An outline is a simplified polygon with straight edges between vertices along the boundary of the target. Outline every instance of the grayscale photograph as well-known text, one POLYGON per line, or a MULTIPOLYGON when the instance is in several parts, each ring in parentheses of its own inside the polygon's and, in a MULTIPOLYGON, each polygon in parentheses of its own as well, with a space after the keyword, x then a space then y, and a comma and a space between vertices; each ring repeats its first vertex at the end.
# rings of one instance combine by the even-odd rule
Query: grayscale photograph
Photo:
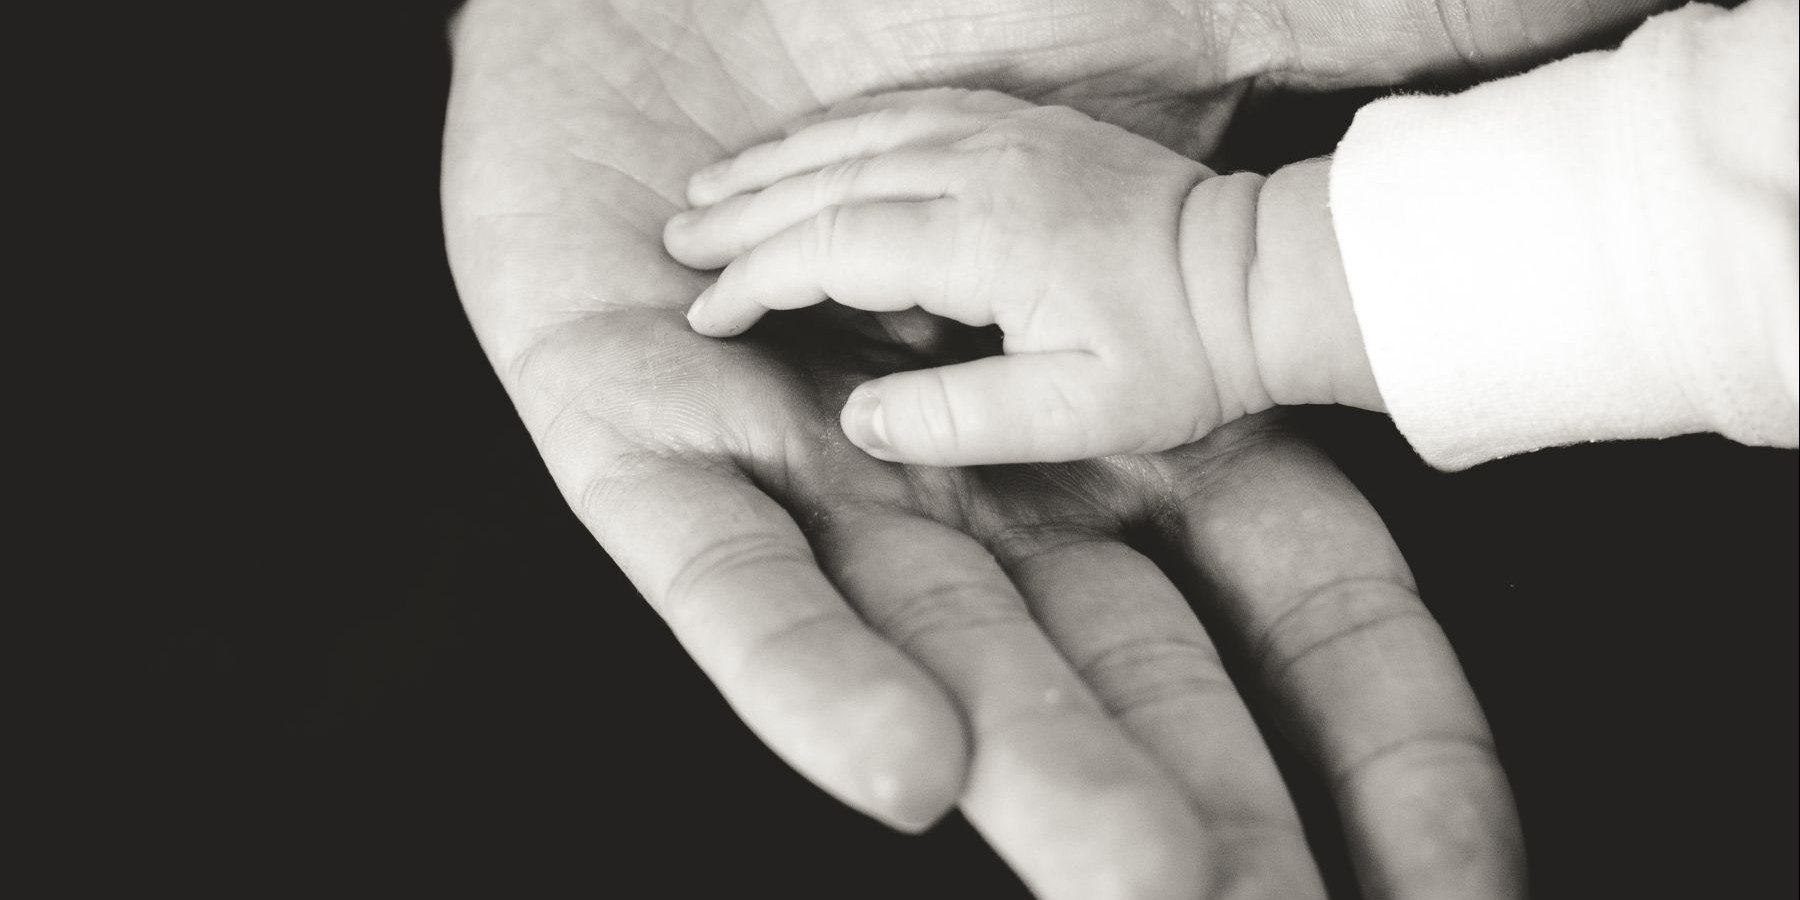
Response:
POLYGON ((87 175, 136 183, 85 208, 89 261, 62 278, 118 278, 127 317, 52 337, 65 354, 96 331, 133 349, 75 409, 115 408, 83 477, 148 493, 65 501, 99 531, 56 576, 69 594, 129 600, 94 633, 124 634, 79 780, 51 829, 73 895, 1074 900, 1788 898, 1800 895, 1796 576, 1800 535, 1800 0, 393 0, 197 9, 88 10, 107 74, 77 115, 106 136, 67 141, 87 175))

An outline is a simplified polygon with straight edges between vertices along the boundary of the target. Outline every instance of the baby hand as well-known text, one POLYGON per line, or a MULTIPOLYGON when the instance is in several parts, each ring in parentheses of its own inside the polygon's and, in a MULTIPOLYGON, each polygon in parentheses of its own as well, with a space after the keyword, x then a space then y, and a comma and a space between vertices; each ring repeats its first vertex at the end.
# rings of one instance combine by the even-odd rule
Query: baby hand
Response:
MULTIPOLYGON (((740 334, 769 310, 798 308, 828 300, 871 312, 916 307, 972 326, 999 325, 1006 355, 873 379, 851 394, 840 419, 849 439, 881 459, 937 465, 1066 460, 1163 449, 1192 441, 1245 409, 1230 387, 1245 382, 1245 372, 1216 373, 1184 286, 1178 231, 1189 192, 1211 171, 1155 143, 1063 107, 1041 107, 997 93, 937 89, 859 98, 796 126, 785 139, 754 147, 696 173, 687 187, 693 210, 674 216, 664 232, 669 254, 690 267, 725 269, 687 312, 694 329, 713 337, 740 334)), ((1236 369, 1249 354, 1233 352, 1219 356, 1236 369)))

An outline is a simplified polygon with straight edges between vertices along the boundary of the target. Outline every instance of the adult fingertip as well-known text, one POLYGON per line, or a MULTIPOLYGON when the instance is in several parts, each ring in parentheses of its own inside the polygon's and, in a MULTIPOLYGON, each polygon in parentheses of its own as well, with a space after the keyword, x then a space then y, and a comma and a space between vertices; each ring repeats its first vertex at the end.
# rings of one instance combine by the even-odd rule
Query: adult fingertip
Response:
POLYGON ((1128 781, 1105 785, 1089 785, 1070 794, 1063 809, 1020 809, 1012 815, 1036 815, 1042 820, 1028 829, 1016 826, 1011 843, 1000 851, 1036 895, 1051 900, 1177 900, 1212 895, 1208 890, 1214 878, 1210 839, 1178 791, 1128 781))
POLYGON ((1358 850, 1359 877, 1370 894, 1454 898, 1523 897, 1526 881, 1526 862, 1509 785, 1485 743, 1452 741, 1416 744, 1410 752, 1394 753, 1369 766, 1345 804, 1352 810, 1351 833, 1358 850))
POLYGON ((968 743, 960 715, 935 681, 871 633, 859 630, 835 632, 814 630, 811 644, 757 657, 757 667, 734 681, 739 698, 735 706, 768 746, 814 784, 844 804, 896 830, 912 834, 928 829, 960 800, 968 766, 968 743))
POLYGON ((903 683, 875 687, 865 697, 867 727, 856 737, 863 743, 862 757, 852 790, 858 796, 844 797, 849 804, 893 829, 909 834, 923 833, 943 818, 960 800, 967 769, 967 749, 960 720, 942 703, 929 702, 903 683))
POLYGON ((871 803, 867 811, 873 817, 895 830, 908 834, 921 834, 928 830, 944 817, 955 804, 955 794, 942 789, 947 780, 935 777, 920 779, 892 772, 879 772, 870 781, 871 803))

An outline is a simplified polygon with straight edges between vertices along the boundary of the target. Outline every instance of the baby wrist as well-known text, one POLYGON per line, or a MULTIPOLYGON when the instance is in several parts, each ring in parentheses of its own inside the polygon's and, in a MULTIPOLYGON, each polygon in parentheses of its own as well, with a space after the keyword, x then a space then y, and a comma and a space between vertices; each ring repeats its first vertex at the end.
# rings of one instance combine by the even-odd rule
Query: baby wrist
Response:
POLYGON ((1253 172, 1206 177, 1191 190, 1184 203, 1179 223, 1178 251, 1188 306, 1220 403, 1216 425, 1266 409, 1275 404, 1265 387, 1252 340, 1248 285, 1257 252, 1256 229, 1258 198, 1266 178, 1253 172))
POLYGON ((1352 302, 1328 204, 1331 160, 1325 157, 1285 166, 1263 182, 1255 205, 1254 252, 1247 270, 1245 293, 1250 336, 1257 368, 1270 402, 1277 405, 1340 404, 1381 411, 1385 409, 1375 383, 1352 302))

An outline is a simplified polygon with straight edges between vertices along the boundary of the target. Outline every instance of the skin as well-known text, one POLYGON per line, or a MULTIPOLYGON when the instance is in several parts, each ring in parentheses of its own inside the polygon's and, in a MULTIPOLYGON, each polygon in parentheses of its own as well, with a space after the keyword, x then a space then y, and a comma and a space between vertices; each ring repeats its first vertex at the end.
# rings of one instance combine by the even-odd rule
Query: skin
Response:
POLYGON ((855 98, 788 129, 788 135, 699 170, 686 185, 691 210, 672 216, 663 233, 669 255, 695 269, 724 269, 686 312, 696 332, 719 337, 741 334, 771 310, 801 308, 829 301, 880 314, 913 309, 972 326, 1000 326, 1005 355, 898 373, 866 382, 851 394, 840 417, 846 436, 877 459, 928 465, 1053 462, 1163 450, 1193 442, 1224 423, 1283 402, 1342 403, 1353 397, 1381 410, 1328 217, 1329 159, 1268 179, 1243 173, 1244 187, 1209 185, 1213 171, 1140 136, 1063 107, 1042 107, 996 92, 937 88, 855 98))
MULTIPOLYGON (((445 147, 444 204, 449 257, 473 327, 569 503, 748 725, 798 770, 838 798, 900 829, 920 830, 956 804, 1041 897, 1317 896, 1318 882, 1283 785, 1233 683, 1222 675, 1214 640, 1241 648, 1250 666, 1239 674, 1331 786, 1365 889, 1378 896, 1508 897, 1521 891, 1522 863, 1512 805, 1476 702, 1379 518, 1325 459, 1266 416, 1245 418, 1177 451, 1056 466, 940 470, 876 462, 847 442, 832 417, 857 382, 921 364, 909 348, 847 332, 827 343, 816 320, 730 343, 695 335, 681 313, 711 280, 663 254, 660 233, 694 170, 777 133, 779 124, 854 95, 932 83, 997 88, 1040 102, 1063 102, 1197 157, 1212 145, 1248 78, 1311 84, 1373 83, 1501 57, 1466 54, 1433 6, 1375 3, 1363 20, 1340 4, 1216 8, 1140 0, 1083 8, 1034 0, 975 0, 947 14, 931 4, 821 0, 671 4, 663 0, 476 0, 459 17, 445 147), (1179 585, 1121 538, 1129 526, 1165 540, 1192 571, 1179 585)), ((1557 42, 1477 21, 1481 47, 1533 53, 1557 42)), ((1599 19, 1543 19, 1558 41, 1629 17, 1601 2, 1599 19)))

